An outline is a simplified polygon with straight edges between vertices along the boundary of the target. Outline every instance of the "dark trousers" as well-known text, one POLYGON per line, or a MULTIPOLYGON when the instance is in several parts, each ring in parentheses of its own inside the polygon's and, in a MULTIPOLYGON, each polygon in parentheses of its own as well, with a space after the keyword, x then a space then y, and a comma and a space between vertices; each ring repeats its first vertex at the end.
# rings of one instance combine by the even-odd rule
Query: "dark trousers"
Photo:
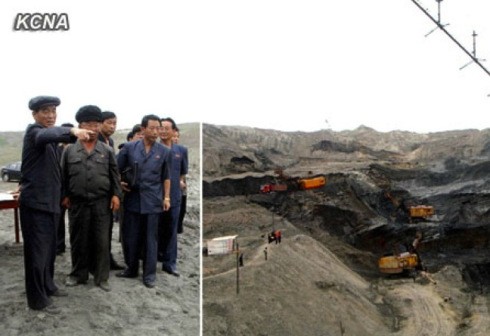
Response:
POLYGON ((110 218, 111 211, 109 207, 109 201, 105 199, 90 202, 78 201, 72 201, 69 211, 69 221, 72 267, 70 275, 82 282, 88 281, 89 271, 92 271, 94 275, 94 283, 97 285, 109 279, 109 246, 107 238, 109 234, 110 218))
POLYGON ((124 228, 124 224, 125 220, 124 215, 125 213, 123 205, 123 201, 121 200, 119 211, 119 236, 121 244, 124 261, 127 266, 128 264, 128 258, 127 253, 124 242, 124 234, 123 236, 124 228))
POLYGON ((179 234, 183 233, 183 222, 186 212, 187 195, 182 195, 181 200, 179 217, 177 233, 179 234))
POLYGON ((138 273, 139 265, 139 258, 141 253, 143 260, 143 282, 150 283, 156 281, 157 245, 158 226, 161 214, 141 214, 129 211, 125 211, 124 215, 123 236, 123 245, 125 253, 125 257, 127 260, 128 272, 134 275, 138 273))
POLYGON ((159 254, 159 258, 162 262, 162 269, 168 271, 176 271, 177 263, 177 233, 180 210, 180 206, 176 206, 172 205, 170 209, 162 214, 158 230, 159 240, 158 244, 159 254))
POLYGON ((32 309, 41 309, 47 306, 51 303, 49 296, 58 290, 53 280, 54 274, 54 268, 56 245, 56 229, 59 219, 59 214, 52 213, 21 206, 20 209, 20 217, 22 233, 24 244, 24 257, 25 279, 26 291, 28 306, 32 309))
POLYGON ((110 224, 108 232, 108 241, 109 247, 108 251, 111 264, 112 263, 116 263, 111 252, 112 244, 113 231, 114 221, 114 214, 111 210, 110 215, 110 224))
POLYGON ((66 233, 65 226, 65 219, 66 209, 62 208, 58 223, 57 232, 57 236, 56 253, 61 253, 65 252, 66 248, 65 237, 66 236, 65 231, 66 233))

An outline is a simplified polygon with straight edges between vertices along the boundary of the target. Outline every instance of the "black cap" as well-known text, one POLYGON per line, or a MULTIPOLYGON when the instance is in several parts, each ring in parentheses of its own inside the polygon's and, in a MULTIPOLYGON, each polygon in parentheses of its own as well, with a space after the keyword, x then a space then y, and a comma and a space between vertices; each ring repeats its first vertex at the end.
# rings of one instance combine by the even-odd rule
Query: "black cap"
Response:
POLYGON ((100 108, 94 105, 88 105, 81 107, 76 114, 75 118, 77 122, 82 123, 80 122, 85 122, 94 121, 101 122, 102 120, 102 113, 100 108))
POLYGON ((53 105, 56 106, 60 105, 60 100, 58 97, 50 96, 38 96, 31 99, 30 100, 28 105, 29 109, 33 111, 37 111, 42 108, 44 107, 53 105))

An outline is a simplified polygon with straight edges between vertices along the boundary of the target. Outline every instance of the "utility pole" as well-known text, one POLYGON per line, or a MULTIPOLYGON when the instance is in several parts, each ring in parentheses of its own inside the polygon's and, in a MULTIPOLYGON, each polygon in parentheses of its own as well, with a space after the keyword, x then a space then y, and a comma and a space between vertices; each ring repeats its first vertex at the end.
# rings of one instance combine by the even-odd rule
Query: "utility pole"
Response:
POLYGON ((273 233, 274 231, 275 233, 275 221, 274 216, 275 218, 274 213, 274 208, 271 208, 272 218, 273 233))
POLYGON ((441 18, 441 2, 444 0, 436 0, 436 1, 438 4, 438 21, 440 24, 441 18))
POLYGON ((441 22, 441 2, 444 0, 436 0, 437 3, 438 1, 438 19, 437 21, 438 25, 428 33, 424 36, 426 37, 428 36, 438 29, 440 25, 441 26, 444 27, 449 25, 449 23, 443 25, 441 22))
POLYGON ((240 279, 239 272, 240 274, 239 267, 240 269, 239 260, 240 251, 238 241, 236 244, 236 281, 236 293, 238 296, 239 292, 239 281, 240 279))
MULTIPOLYGON (((473 48, 472 55, 473 53, 473 58, 479 61, 487 61, 484 59, 480 59, 476 57, 476 38, 478 35, 474 30, 472 34, 473 42, 473 48)), ((474 62, 473 61, 473 60, 464 65, 465 66, 460 67, 460 70, 464 69, 464 68, 474 62)))

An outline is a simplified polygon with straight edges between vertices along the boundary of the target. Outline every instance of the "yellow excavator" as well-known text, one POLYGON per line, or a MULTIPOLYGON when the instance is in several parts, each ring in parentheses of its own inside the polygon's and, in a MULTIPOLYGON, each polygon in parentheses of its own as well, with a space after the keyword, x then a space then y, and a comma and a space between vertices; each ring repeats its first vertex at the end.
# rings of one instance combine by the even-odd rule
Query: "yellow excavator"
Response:
POLYGON ((416 254, 408 252, 404 252, 398 255, 382 256, 378 261, 378 267, 381 273, 390 274, 399 274, 404 272, 408 272, 416 268, 418 264, 418 258, 416 254))
POLYGON ((422 239, 422 234, 420 231, 416 233, 414 241, 409 245, 394 245, 393 253, 389 255, 385 255, 378 260, 378 266, 381 273, 390 274, 394 274, 407 273, 413 270, 418 269, 422 269, 422 264, 419 256, 417 251, 422 239), (403 246, 408 251, 400 252, 398 246, 403 246))

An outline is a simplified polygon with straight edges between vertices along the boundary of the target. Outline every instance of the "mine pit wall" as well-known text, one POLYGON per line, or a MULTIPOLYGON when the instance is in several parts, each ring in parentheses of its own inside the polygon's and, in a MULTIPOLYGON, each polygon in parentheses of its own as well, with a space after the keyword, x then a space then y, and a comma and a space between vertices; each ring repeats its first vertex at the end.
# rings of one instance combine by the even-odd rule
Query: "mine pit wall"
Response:
POLYGON ((490 262, 488 263, 482 263, 470 264, 465 266, 462 271, 462 275, 463 279, 470 288, 475 291, 479 291, 482 295, 483 293, 488 294, 490 291, 490 262))
MULTIPOLYGON (((411 243, 417 231, 423 231, 424 239, 420 251, 424 255, 430 254, 439 261, 431 265, 437 268, 450 260, 441 259, 438 254, 455 253, 464 259, 466 252, 470 254, 475 251, 479 253, 490 250, 490 195, 484 193, 461 193, 437 194, 423 200, 436 208, 436 221, 408 224, 406 218, 392 217, 395 208, 385 195, 385 191, 370 180, 347 174, 338 173, 327 175, 327 186, 313 191, 288 192, 263 195, 259 193, 260 185, 274 182, 273 176, 236 178, 226 178, 210 182, 203 182, 203 197, 232 196, 245 195, 251 201, 280 214, 301 229, 309 229, 309 225, 317 225, 322 229, 360 249, 379 255, 392 251, 394 246, 411 243)), ((469 261, 466 265, 466 278, 475 288, 483 285, 477 274, 484 273, 487 268, 469 261)), ((391 190, 394 196, 402 199, 412 197, 408 191, 401 189, 391 190)), ((412 174, 403 171, 404 177, 413 178, 412 174)))
MULTIPOLYGON (((249 196, 250 200, 278 213, 293 221, 320 221, 322 227, 330 233, 342 237, 350 236, 346 240, 352 243, 354 234, 356 246, 376 252, 383 245, 412 240, 417 230, 421 229, 427 239, 424 245, 428 248, 458 249, 470 247, 479 248, 489 247, 490 235, 486 234, 490 225, 490 194, 449 194, 430 197, 424 201, 435 206, 437 222, 407 224, 407 218, 403 218, 400 211, 396 212, 395 206, 386 198, 385 191, 368 181, 360 181, 358 177, 345 174, 328 174, 326 187, 313 191, 288 192, 263 195, 259 193, 261 185, 274 182, 273 176, 234 178, 226 178, 209 182, 203 181, 203 197, 236 196, 249 196)), ((408 199, 411 195, 405 190, 391 190, 392 195, 399 199, 408 199)))
POLYGON ((246 196, 260 193, 260 186, 269 183, 273 183, 274 180, 272 176, 265 176, 263 177, 255 177, 233 178, 225 178, 212 181, 203 181, 203 197, 237 196, 241 195, 246 196))

